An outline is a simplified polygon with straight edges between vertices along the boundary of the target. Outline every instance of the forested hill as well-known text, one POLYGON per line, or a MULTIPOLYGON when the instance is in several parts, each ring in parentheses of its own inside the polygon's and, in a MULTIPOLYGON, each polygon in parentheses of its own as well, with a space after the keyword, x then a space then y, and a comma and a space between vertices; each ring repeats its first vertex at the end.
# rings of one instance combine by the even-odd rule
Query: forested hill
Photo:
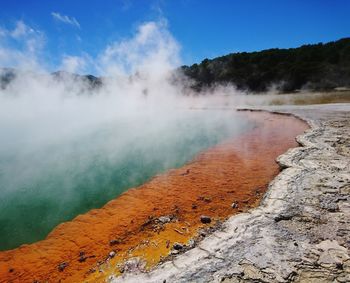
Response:
POLYGON ((205 59, 199 64, 195 64, 191 66, 182 66, 181 68, 187 76, 193 79, 192 87, 197 90, 216 84, 225 83, 232 83, 239 89, 254 92, 263 92, 273 87, 277 88, 281 92, 292 92, 301 89, 318 90, 329 90, 338 87, 350 86, 350 38, 345 38, 334 42, 305 45, 297 48, 283 49, 270 49, 262 51, 249 53, 245 52, 239 53, 235 53, 209 60, 205 59))

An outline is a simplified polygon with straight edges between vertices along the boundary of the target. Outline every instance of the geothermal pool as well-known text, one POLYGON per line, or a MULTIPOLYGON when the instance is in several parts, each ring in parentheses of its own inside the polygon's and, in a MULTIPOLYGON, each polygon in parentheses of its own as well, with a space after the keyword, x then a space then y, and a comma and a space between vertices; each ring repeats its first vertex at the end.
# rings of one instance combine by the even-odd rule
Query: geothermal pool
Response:
MULTIPOLYGON (((94 208, 98 208, 127 190, 140 185, 156 175, 169 169, 182 166, 203 150, 216 144, 229 137, 236 136, 253 127, 254 123, 230 111, 221 111, 183 110, 173 116, 169 115, 165 118, 144 115, 131 119, 127 117, 118 121, 88 127, 84 130, 60 139, 51 139, 46 132, 33 130, 27 133, 19 125, 9 129, 0 123, 0 133, 3 138, 0 154, 0 228, 0 250, 6 250, 44 239, 54 227, 94 208)), ((135 205, 130 201, 130 206, 135 205)))
MULTIPOLYGON (((183 150, 185 157, 181 162, 191 159, 185 153, 192 153, 193 158, 182 167, 178 162, 178 168, 167 170, 163 162, 158 168, 164 171, 148 181, 134 189, 127 190, 118 197, 110 201, 100 209, 93 209, 69 222, 58 225, 44 240, 12 250, 0 252, 0 277, 7 282, 31 282, 35 281, 64 282, 103 282, 111 275, 121 274, 123 263, 128 259, 139 258, 146 269, 153 267, 168 256, 174 243, 178 242, 187 245, 192 239, 201 239, 199 230, 214 225, 234 214, 246 211, 258 205, 267 188, 268 183, 281 171, 275 159, 289 148, 298 146, 294 138, 305 131, 308 127, 306 123, 292 116, 280 115, 259 112, 235 114, 230 111, 220 111, 224 116, 216 116, 214 112, 208 110, 201 112, 190 112, 198 118, 191 124, 177 126, 173 129, 187 128, 181 134, 186 134, 186 145, 190 141, 201 141, 194 151, 183 150), (209 225, 200 222, 200 215, 208 215, 213 220, 209 225), (160 223, 159 219, 163 216, 171 216, 170 222, 160 223), (203 136, 203 125, 211 130, 203 136), (214 123, 206 124, 208 120, 213 121, 214 117, 218 120, 214 123), (111 251, 116 252, 113 258, 109 256, 111 251), (232 207, 233 202, 238 205, 232 207)), ((157 141, 157 146, 152 143, 145 148, 155 148, 152 152, 161 158, 165 153, 160 153, 161 149, 172 149, 170 156, 177 155, 178 145, 184 136, 180 134, 180 139, 171 146, 160 146, 159 139, 165 135, 152 136, 152 141, 157 141)), ((170 124, 166 123, 168 129, 170 124)))

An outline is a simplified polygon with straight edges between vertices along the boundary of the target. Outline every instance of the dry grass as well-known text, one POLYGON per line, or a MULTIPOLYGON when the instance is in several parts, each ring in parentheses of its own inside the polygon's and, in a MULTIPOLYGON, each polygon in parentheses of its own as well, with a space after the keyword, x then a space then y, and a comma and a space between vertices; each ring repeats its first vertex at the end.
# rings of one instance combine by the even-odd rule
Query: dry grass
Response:
POLYGON ((271 99, 268 104, 271 105, 302 105, 317 104, 340 103, 350 103, 350 91, 333 91, 335 92, 319 93, 304 93, 288 94, 284 94, 274 95, 274 97, 270 97, 271 99))

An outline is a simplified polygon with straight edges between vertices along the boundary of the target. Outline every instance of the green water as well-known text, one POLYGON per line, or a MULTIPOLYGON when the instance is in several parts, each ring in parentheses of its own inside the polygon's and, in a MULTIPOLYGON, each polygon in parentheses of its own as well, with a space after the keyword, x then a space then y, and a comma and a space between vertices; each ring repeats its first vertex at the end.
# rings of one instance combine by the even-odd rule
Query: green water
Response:
POLYGON ((98 208, 128 189, 140 185, 156 174, 182 165, 190 160, 202 150, 216 144, 224 139, 241 133, 252 126, 231 112, 217 113, 213 111, 184 111, 181 116, 161 121, 149 117, 128 121, 119 121, 99 126, 61 140, 45 142, 23 140, 0 150, 0 249, 5 250, 17 247, 22 244, 34 242, 45 238, 50 231, 58 224, 71 219, 94 208, 98 208))

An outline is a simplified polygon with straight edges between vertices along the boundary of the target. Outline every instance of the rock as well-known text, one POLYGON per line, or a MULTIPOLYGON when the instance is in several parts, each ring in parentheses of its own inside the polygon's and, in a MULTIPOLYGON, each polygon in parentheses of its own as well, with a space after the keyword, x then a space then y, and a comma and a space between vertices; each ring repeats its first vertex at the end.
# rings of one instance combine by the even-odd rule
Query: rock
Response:
POLYGON ((109 254, 109 258, 113 258, 116 254, 116 252, 115 251, 111 251, 109 254))
POLYGON ((192 209, 197 209, 198 206, 196 204, 192 204, 192 209))
POLYGON ((173 248, 175 250, 182 250, 184 247, 182 244, 178 243, 174 243, 173 248))
POLYGON ((78 261, 81 262, 85 262, 87 258, 87 257, 83 255, 79 257, 78 261))
POLYGON ((231 206, 233 209, 238 208, 238 204, 235 202, 234 201, 231 205, 231 206))
POLYGON ((64 271, 64 270, 68 265, 68 263, 67 262, 63 262, 58 265, 58 269, 60 272, 64 271))
POLYGON ((350 256, 349 256, 346 248, 340 245, 339 244, 336 240, 325 240, 316 245, 316 248, 319 253, 318 264, 323 265, 329 264, 338 265, 350 259, 350 256))
POLYGON ((333 202, 330 200, 326 201, 328 200, 324 200, 320 203, 320 207, 331 212, 335 212, 339 211, 339 208, 337 203, 333 202))
POLYGON ((162 223, 163 224, 171 222, 171 217, 169 216, 162 216, 158 218, 158 221, 162 223))
POLYGON ((125 272, 132 273, 144 272, 146 267, 146 262, 143 260, 137 257, 136 258, 132 258, 124 262, 123 266, 120 267, 120 272, 123 273, 125 272))
POLYGON ((79 253, 79 257, 78 261, 81 262, 85 262, 88 257, 86 255, 85 257, 85 252, 84 251, 80 251, 79 253))
POLYGON ((199 233, 200 236, 202 237, 206 237, 207 236, 207 232, 203 230, 202 229, 199 233))
POLYGON ((111 245, 109 246, 117 245, 115 244, 120 244, 122 241, 119 239, 112 239, 114 240, 110 240, 109 244, 111 245))
POLYGON ((204 224, 208 224, 211 223, 211 218, 208 216, 203 215, 200 217, 200 221, 204 224))
POLYGON ((188 247, 191 248, 195 247, 195 241, 192 239, 190 239, 187 244, 188 247))
POLYGON ((275 217, 274 220, 275 222, 279 222, 284 220, 285 221, 291 220, 293 217, 293 215, 287 212, 288 213, 282 214, 281 214, 275 217))
POLYGON ((339 262, 336 263, 336 268, 340 270, 343 270, 343 263, 339 262))

